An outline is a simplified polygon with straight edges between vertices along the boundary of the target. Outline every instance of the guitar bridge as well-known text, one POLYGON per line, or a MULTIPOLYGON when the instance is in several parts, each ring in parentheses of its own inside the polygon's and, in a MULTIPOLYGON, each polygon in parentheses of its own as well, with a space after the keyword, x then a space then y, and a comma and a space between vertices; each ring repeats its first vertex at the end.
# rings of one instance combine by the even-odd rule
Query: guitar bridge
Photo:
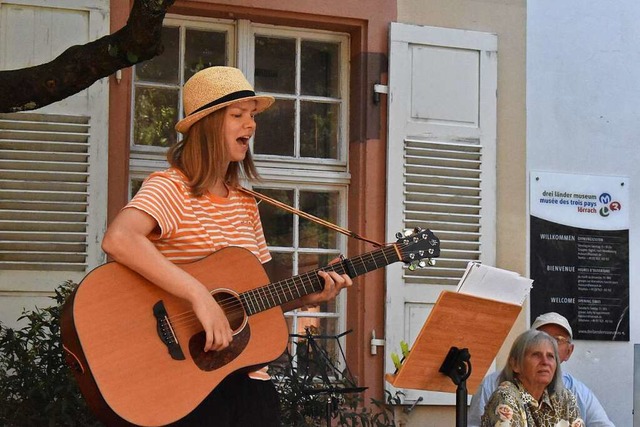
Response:
POLYGON ((169 320, 168 315, 162 300, 159 300, 153 307, 153 312, 156 319, 158 335, 163 343, 167 346, 169 353, 174 360, 184 360, 186 359, 178 341, 172 326, 169 320))

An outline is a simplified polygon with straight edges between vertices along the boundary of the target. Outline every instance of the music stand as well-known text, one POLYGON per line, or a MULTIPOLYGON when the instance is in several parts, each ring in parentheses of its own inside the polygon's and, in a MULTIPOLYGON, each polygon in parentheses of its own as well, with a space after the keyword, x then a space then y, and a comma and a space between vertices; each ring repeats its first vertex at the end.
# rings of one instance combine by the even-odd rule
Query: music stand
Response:
POLYGON ((331 427, 334 409, 334 403, 339 401, 341 395, 365 392, 367 387, 358 387, 348 366, 340 340, 344 336, 353 330, 349 330, 337 335, 314 335, 307 326, 304 335, 290 334, 290 337, 304 339, 304 362, 298 361, 301 391, 303 395, 312 396, 321 395, 325 397, 325 419, 327 427, 331 427), (338 365, 338 361, 333 358, 323 346, 319 344, 317 340, 335 340, 336 346, 339 353, 339 360, 345 363, 345 368, 341 369, 338 365), (314 379, 321 380, 319 384, 314 379))
POLYGON ((386 375, 386 380, 396 388, 405 388, 429 391, 456 392, 456 427, 466 427, 467 417, 467 387, 474 391, 479 385, 506 338, 522 308, 518 305, 478 297, 456 292, 444 291, 443 290, 402 365, 396 373, 386 375), (471 370, 471 357, 476 370, 471 370))

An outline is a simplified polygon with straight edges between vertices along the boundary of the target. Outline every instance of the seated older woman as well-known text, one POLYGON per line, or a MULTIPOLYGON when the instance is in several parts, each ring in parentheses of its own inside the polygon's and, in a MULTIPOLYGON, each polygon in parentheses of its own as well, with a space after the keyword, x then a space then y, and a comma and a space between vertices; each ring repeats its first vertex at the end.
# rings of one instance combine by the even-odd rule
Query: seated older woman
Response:
POLYGON ((501 383, 488 402, 481 422, 481 427, 584 427, 584 423, 580 417, 575 396, 563 386, 556 340, 544 332, 536 330, 528 330, 516 338, 511 348, 508 361, 500 376, 501 383))

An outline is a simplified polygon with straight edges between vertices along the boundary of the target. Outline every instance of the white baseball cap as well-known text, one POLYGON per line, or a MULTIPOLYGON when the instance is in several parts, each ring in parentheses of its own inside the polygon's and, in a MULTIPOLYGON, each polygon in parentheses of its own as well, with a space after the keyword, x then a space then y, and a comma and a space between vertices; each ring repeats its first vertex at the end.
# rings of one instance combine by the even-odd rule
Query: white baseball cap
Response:
POLYGON ((567 319, 563 316, 555 312, 549 312, 540 315, 536 318, 531 326, 532 329, 538 329, 543 326, 549 324, 555 324, 565 329, 568 333, 571 339, 573 339, 572 329, 567 319))

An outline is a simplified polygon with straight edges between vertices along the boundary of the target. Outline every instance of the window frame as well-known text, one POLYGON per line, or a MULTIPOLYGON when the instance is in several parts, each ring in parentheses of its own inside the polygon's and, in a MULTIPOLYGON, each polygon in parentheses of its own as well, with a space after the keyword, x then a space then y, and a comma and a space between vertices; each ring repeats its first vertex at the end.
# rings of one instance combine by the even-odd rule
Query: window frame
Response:
POLYGON ((294 95, 288 94, 265 92, 261 93, 273 96, 277 99, 290 99, 295 101, 297 106, 296 111, 295 140, 296 146, 294 150, 296 157, 291 157, 263 154, 254 154, 255 162, 276 164, 276 168, 326 171, 328 167, 330 171, 348 171, 348 154, 349 122, 348 118, 349 102, 349 79, 350 75, 349 62, 349 38, 347 34, 315 30, 307 30, 303 32, 299 29, 260 24, 253 24, 250 29, 249 63, 247 64, 251 72, 252 78, 249 80, 253 83, 253 76, 255 69, 255 37, 291 38, 296 40, 296 82, 294 95), (315 101, 334 101, 339 100, 340 110, 340 122, 338 130, 338 154, 336 159, 299 157, 300 143, 300 119, 299 104, 301 99, 315 101), (342 98, 336 98, 300 95, 300 48, 302 40, 307 40, 323 42, 334 42, 340 45, 339 59, 340 63, 340 80, 339 91, 342 98), (313 35, 313 37, 304 37, 304 35, 313 35), (339 144, 342 140, 345 144, 339 144))
MULTIPOLYGON (((293 207, 299 208, 300 191, 313 192, 337 192, 340 205, 344 207, 338 213, 337 224, 346 223, 347 217, 348 187, 335 185, 322 184, 310 185, 302 184, 291 181, 272 181, 252 185, 253 190, 259 192, 263 188, 271 190, 294 190, 294 202, 293 207)), ((345 252, 347 247, 346 236, 338 233, 336 248, 299 248, 299 219, 298 215, 293 215, 293 247, 281 246, 269 246, 270 252, 293 254, 293 268, 292 275, 302 274, 297 270, 299 254, 330 254, 335 253, 337 256, 345 252)), ((336 330, 341 331, 346 328, 346 296, 342 292, 336 299, 335 312, 310 312, 302 310, 296 310, 285 313, 285 317, 293 319, 293 330, 297 330, 297 319, 302 318, 337 318, 336 330)))

